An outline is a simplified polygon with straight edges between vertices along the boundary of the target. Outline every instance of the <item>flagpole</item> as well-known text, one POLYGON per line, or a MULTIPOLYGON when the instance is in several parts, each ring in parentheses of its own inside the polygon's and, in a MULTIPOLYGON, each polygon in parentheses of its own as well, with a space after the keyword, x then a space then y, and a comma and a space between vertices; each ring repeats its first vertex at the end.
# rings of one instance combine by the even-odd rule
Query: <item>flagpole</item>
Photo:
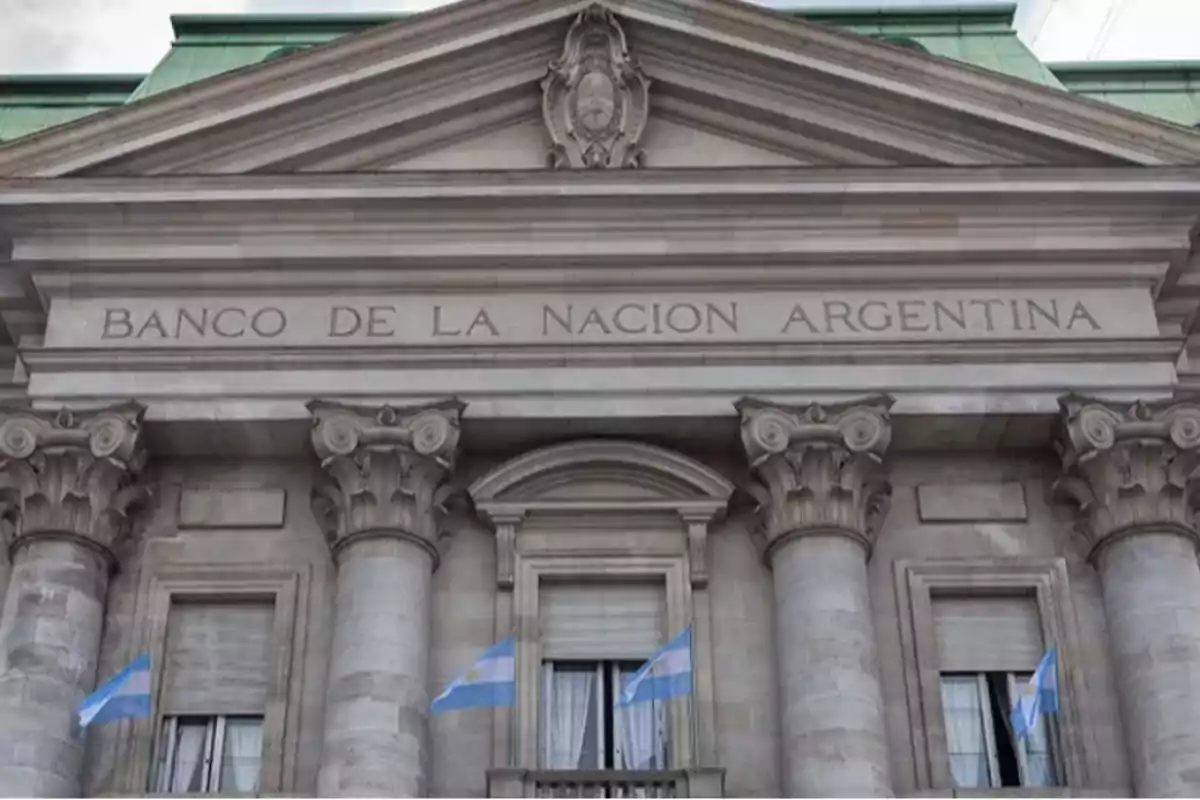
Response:
POLYGON ((690 762, 692 766, 704 766, 698 763, 698 754, 699 750, 698 743, 699 736, 698 717, 696 705, 695 659, 694 644, 695 631, 692 620, 687 623, 690 631, 689 638, 689 657, 692 667, 689 671, 691 683, 691 691, 688 696, 689 713, 691 732, 691 747, 690 762))

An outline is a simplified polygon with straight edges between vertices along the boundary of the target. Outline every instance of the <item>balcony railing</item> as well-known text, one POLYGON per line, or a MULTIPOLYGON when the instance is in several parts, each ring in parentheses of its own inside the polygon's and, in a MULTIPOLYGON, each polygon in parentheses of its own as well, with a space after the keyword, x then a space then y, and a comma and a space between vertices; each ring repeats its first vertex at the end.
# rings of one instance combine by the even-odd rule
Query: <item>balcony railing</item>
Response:
POLYGON ((545 770, 493 769, 488 771, 488 794, 493 798, 656 798, 723 797, 724 768, 699 768, 697 769, 653 771, 589 770, 545 770))

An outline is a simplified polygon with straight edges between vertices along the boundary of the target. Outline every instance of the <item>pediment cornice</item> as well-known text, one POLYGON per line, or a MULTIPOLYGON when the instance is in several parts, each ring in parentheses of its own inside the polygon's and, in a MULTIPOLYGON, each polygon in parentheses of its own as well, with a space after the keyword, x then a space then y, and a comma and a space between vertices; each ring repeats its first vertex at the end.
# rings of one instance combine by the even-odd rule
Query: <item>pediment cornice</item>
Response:
MULTIPOLYGON (((1196 132, 1064 92, 815 25, 733 0, 611 0, 605 3, 628 30, 630 46, 652 82, 651 114, 706 129, 812 164, 1136 164, 1148 165, 1200 163, 1200 136, 1196 132)), ((561 52, 570 21, 589 4, 586 0, 468 0, 294 56, 210 79, 0 147, 0 175, 49 177, 76 174, 230 174, 316 170, 374 170, 397 158, 476 131, 541 116, 538 83, 561 52)))

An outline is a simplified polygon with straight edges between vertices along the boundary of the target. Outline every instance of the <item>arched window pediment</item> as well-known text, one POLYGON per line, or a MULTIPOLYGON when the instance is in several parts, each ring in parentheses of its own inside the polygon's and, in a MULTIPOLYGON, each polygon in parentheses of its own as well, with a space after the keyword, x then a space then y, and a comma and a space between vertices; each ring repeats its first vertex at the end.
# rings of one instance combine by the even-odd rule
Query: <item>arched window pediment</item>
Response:
POLYGON ((732 483, 710 468, 676 452, 638 442, 618 440, 584 440, 535 450, 508 461, 475 482, 469 490, 476 505, 482 508, 498 504, 512 506, 570 502, 607 504, 616 501, 670 505, 674 501, 686 505, 698 502, 723 506, 734 489, 732 483))

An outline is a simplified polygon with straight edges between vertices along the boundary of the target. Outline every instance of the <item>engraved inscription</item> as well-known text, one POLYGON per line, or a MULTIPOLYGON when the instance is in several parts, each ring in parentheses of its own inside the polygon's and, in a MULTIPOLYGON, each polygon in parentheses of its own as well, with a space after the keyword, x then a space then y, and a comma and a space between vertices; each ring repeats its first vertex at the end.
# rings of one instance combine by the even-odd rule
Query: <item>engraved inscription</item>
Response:
POLYGON ((729 342, 801 343, 818 341, 923 340, 980 340, 987 339, 1153 337, 1158 331, 1148 293, 1134 289, 1086 289, 1073 292, 980 292, 810 293, 544 294, 281 298, 259 303, 234 300, 133 299, 117 302, 94 299, 53 301, 46 339, 47 347, 102 346, 194 346, 479 345, 729 342))

